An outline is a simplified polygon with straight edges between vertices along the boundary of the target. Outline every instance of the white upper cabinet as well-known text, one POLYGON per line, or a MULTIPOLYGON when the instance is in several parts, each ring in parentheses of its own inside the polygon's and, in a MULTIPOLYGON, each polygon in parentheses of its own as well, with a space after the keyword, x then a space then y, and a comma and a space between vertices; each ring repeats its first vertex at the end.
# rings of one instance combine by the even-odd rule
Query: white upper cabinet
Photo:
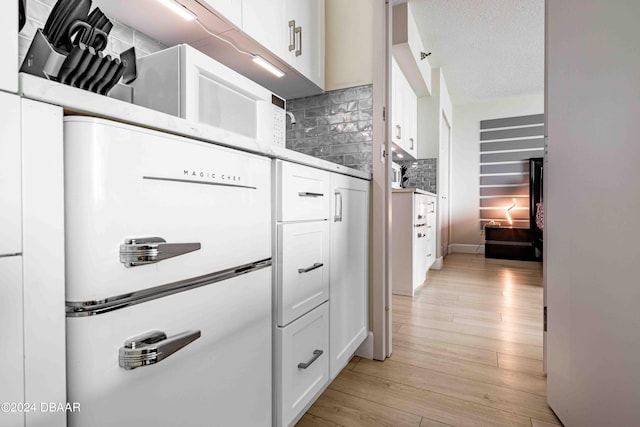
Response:
POLYGON ((0 52, 2 52, 2 61, 0 61, 0 90, 16 93, 18 89, 18 2, 14 1, 2 1, 0 4, 0 52))
POLYGON ((407 2, 393 7, 393 20, 392 47, 393 57, 397 60, 399 65, 413 89, 418 96, 427 96, 431 95, 431 67, 427 55, 429 52, 424 46, 420 37, 416 23, 411 11, 411 7, 407 2))
POLYGON ((411 86, 408 82, 396 61, 392 58, 392 100, 391 104, 392 134, 392 142, 404 152, 413 158, 417 158, 417 97, 411 86))
POLYGON ((285 20, 285 0, 242 0, 242 30, 252 38, 277 56, 283 58, 288 51, 287 50, 289 39, 293 40, 293 35, 287 38, 287 28, 285 20))
POLYGON ((243 14, 242 12, 243 0, 204 0, 204 2, 213 8, 227 20, 234 25, 242 29, 242 22, 243 14))
POLYGON ((300 72, 320 87, 324 88, 324 29, 325 25, 324 0, 285 0, 288 32, 293 28, 293 45, 289 44, 287 48, 289 55, 285 60, 300 72))
POLYGON ((324 0, 243 0, 242 7, 242 31, 266 48, 319 87, 324 89, 324 0))

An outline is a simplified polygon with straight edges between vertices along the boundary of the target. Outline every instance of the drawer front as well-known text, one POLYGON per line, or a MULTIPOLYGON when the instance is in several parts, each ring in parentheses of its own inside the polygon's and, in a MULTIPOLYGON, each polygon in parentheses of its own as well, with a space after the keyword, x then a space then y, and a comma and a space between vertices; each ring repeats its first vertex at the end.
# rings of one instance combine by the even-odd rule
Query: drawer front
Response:
POLYGON ((423 226, 415 229, 414 232, 413 261, 413 285, 414 289, 425 281, 427 265, 427 255, 430 238, 427 231, 427 227, 423 226))
POLYGON ((277 221, 321 220, 329 218, 330 202, 330 172, 286 162, 278 161, 277 166, 278 187, 277 208, 277 221))
POLYGON ((329 299, 329 221, 315 221, 317 222, 277 224, 277 241, 278 249, 276 267, 277 289, 278 326, 284 326, 329 299))
POLYGON ((329 380, 329 331, 328 302, 323 304, 285 328, 277 328, 276 335, 276 398, 277 426, 283 426, 290 425, 295 418, 305 409, 318 392, 322 390, 329 380))
POLYGON ((20 97, 0 92, 0 110, 4 112, 0 120, 0 255, 15 254, 22 252, 21 245, 21 143, 20 120, 20 97))

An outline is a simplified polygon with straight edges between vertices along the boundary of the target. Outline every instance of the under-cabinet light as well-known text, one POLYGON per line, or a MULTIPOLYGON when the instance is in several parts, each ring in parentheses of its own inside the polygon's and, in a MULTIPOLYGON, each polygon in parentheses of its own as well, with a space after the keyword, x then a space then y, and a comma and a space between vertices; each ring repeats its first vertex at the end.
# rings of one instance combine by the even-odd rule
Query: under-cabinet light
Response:
POLYGON ((197 18, 195 14, 182 5, 173 0, 157 0, 178 15, 187 21, 192 21, 197 18))
POLYGON ((265 59, 258 55, 253 55, 252 59, 254 63, 255 63, 279 78, 284 77, 285 73, 277 67, 269 62, 265 59))
POLYGON ((397 157, 399 158, 403 158, 404 157, 403 154, 399 153, 397 153, 397 157))

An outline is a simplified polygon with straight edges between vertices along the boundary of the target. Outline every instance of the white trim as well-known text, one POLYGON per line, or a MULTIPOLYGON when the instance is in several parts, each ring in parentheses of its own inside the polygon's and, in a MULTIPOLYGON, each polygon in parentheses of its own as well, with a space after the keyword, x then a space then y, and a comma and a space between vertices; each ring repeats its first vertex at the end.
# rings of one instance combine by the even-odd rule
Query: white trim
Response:
MULTIPOLYGON (((437 258, 436 258, 430 267, 430 270, 441 270, 443 266, 443 257, 439 257, 437 258)), ((452 245, 449 245, 449 249, 450 247, 452 245)))
POLYGON ((355 356, 372 360, 374 351, 374 339, 373 332, 369 331, 365 339, 355 352, 355 356))
POLYGON ((472 245, 474 244, 449 244, 450 253, 459 253, 480 254, 484 254, 484 244, 472 245))

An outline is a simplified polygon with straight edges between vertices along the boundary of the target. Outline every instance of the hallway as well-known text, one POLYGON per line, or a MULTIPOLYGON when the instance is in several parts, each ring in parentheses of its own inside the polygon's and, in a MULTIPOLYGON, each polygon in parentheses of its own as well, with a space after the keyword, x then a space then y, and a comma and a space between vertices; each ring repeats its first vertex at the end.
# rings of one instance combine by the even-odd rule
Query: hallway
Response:
POLYGON ((440 271, 430 271, 426 284, 418 290, 414 298, 393 295, 393 355, 384 362, 366 360, 355 357, 299 422, 297 426, 479 426, 518 426, 541 427, 560 423, 545 402, 546 379, 542 372, 543 342, 543 308, 542 265, 534 262, 487 260, 481 255, 453 254, 447 257, 444 268, 440 271))

